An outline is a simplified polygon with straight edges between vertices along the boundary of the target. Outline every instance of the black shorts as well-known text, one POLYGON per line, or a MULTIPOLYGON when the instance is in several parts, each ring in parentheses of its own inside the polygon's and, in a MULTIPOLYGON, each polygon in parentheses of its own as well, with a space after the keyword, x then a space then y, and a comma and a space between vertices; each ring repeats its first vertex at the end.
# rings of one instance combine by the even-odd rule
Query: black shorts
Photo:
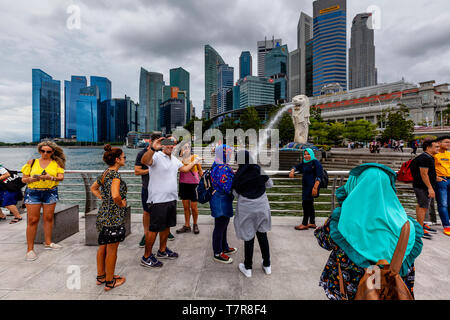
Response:
POLYGON ((148 202, 147 204, 148 198, 148 189, 143 187, 142 186, 141 194, 141 198, 142 206, 144 211, 150 213, 150 206, 148 202))
POLYGON ((414 188, 415 194, 416 194, 417 202, 420 208, 427 209, 430 207, 431 200, 432 199, 428 197, 428 189, 414 188))
POLYGON ((149 231, 154 232, 161 232, 168 228, 176 226, 176 220, 177 200, 163 203, 158 203, 154 204, 154 203, 149 204, 151 214, 150 215, 150 224, 149 231))
POLYGON ((194 184, 180 183, 179 186, 179 196, 181 200, 189 200, 194 202, 198 202, 197 192, 196 189, 198 185, 199 184, 194 184))

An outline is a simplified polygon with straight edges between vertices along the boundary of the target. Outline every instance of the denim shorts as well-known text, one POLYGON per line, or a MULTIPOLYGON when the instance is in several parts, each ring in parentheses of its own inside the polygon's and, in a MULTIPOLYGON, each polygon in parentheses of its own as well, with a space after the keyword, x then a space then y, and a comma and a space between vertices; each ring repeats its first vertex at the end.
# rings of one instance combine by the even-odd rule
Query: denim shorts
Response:
POLYGON ((13 205, 16 205, 18 201, 22 200, 22 192, 20 191, 13 192, 5 190, 0 190, 0 207, 5 207, 13 205))
POLYGON ((27 204, 52 204, 56 203, 59 199, 58 194, 58 188, 56 187, 52 189, 32 189, 28 188, 26 189, 24 197, 25 197, 24 203, 27 204))

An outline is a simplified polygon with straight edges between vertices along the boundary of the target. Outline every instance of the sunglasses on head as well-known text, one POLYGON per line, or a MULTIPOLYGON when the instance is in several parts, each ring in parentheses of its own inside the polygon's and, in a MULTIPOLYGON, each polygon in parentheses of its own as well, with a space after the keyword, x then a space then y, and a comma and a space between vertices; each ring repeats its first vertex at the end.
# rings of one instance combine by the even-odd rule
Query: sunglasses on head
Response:
POLYGON ((41 150, 40 153, 45 153, 50 154, 54 151, 50 150, 52 151, 46 150, 41 150))

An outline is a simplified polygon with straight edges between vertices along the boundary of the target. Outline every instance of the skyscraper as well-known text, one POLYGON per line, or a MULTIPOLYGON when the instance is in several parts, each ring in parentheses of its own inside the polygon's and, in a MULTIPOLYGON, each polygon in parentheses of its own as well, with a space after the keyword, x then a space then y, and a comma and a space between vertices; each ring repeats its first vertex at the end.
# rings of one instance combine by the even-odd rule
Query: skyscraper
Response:
POLYGON ((266 54, 272 50, 274 48, 281 45, 282 41, 281 39, 276 39, 272 38, 272 40, 267 40, 267 37, 265 40, 257 42, 258 62, 258 77, 264 77, 265 71, 265 58, 266 54))
POLYGON ((227 64, 223 64, 218 66, 218 70, 217 101, 217 114, 220 114, 226 111, 226 92, 233 87, 234 75, 234 68, 227 65, 227 64))
POLYGON ((79 98, 80 93, 80 89, 87 87, 87 81, 86 77, 82 76, 71 76, 71 81, 64 81, 64 102, 65 134, 65 138, 71 139, 72 137, 76 136, 76 132, 77 120, 76 116, 77 112, 77 101, 79 98))
POLYGON ((351 46, 349 50, 349 84, 350 90, 363 87, 367 87, 377 85, 377 70, 375 66, 375 55, 374 34, 374 30, 368 28, 367 23, 368 19, 371 17, 371 13, 360 13, 353 19, 351 33, 351 46))
POLYGON ((252 57, 249 51, 243 51, 239 59, 239 79, 242 79, 249 75, 252 76, 252 57))
POLYGON ((190 101, 190 73, 181 67, 178 68, 170 69, 170 86, 173 87, 177 87, 182 91, 186 91, 186 99, 185 103, 186 107, 185 113, 186 117, 186 121, 189 121, 192 115, 191 114, 190 105, 189 101, 190 101))
POLYGON ((42 139, 51 138, 49 139, 61 137, 61 84, 59 80, 54 80, 50 75, 39 69, 32 69, 32 142, 40 142, 42 139))
POLYGON ((293 90, 292 92, 293 96, 300 94, 306 94, 306 88, 307 84, 306 77, 306 50, 307 42, 313 38, 313 18, 303 12, 301 12, 297 28, 297 42, 299 53, 299 62, 298 66, 299 80, 299 90, 293 90))
POLYGON ((256 106, 270 104, 275 104, 274 95, 274 80, 272 79, 261 77, 248 76, 243 79, 239 82, 240 98, 240 104, 239 108, 245 108, 251 106, 256 106))
POLYGON ((184 126, 186 124, 185 119, 185 103, 184 99, 172 98, 163 102, 160 106, 161 110, 160 119, 160 123, 161 129, 163 134, 172 133, 173 130, 180 126, 184 126))
POLYGON ((265 77, 268 77, 274 80, 275 90, 274 97, 277 104, 286 102, 288 98, 288 61, 289 55, 287 45, 279 46, 272 49, 265 57, 265 77))
POLYGON ((346 20, 346 0, 317 0, 313 2, 314 19, 313 56, 313 96, 320 95, 321 90, 325 85, 332 84, 338 84, 345 90, 347 90, 347 77, 346 20))
POLYGON ((102 130, 101 126, 105 125, 104 118, 101 113, 99 102, 100 96, 98 87, 96 85, 88 87, 81 88, 76 103, 76 133, 77 141, 86 142, 97 142, 102 141, 102 130))
POLYGON ((163 87, 165 84, 163 80, 163 75, 159 73, 150 72, 141 67, 140 76, 139 99, 140 105, 145 111, 146 119, 145 132, 160 131, 159 110, 160 104, 162 103, 163 95, 163 87))
POLYGON ((305 66, 305 92, 304 94, 309 97, 313 97, 313 39, 308 40, 306 43, 305 66))
POLYGON ((289 52, 289 64, 288 62, 289 70, 289 93, 288 95, 290 100, 295 96, 300 94, 300 53, 299 49, 296 49, 296 50, 289 52))
POLYGON ((100 101, 110 100, 112 96, 112 93, 111 82, 108 78, 104 77, 92 76, 90 78, 90 86, 97 86, 99 90, 100 98, 99 96, 100 101))
POLYGON ((217 81, 218 73, 218 65, 225 63, 221 56, 209 45, 205 45, 205 97, 204 110, 203 110, 205 119, 209 119, 211 117, 210 113, 211 105, 211 95, 217 92, 217 87, 218 79, 217 81))

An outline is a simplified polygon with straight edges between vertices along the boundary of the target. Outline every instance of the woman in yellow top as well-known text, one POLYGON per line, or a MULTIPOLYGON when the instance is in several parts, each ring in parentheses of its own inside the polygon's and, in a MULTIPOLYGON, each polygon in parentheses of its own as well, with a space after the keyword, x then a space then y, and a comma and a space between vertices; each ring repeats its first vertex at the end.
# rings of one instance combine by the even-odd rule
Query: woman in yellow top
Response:
POLYGON ((38 144, 38 151, 42 156, 38 159, 29 160, 21 169, 23 174, 22 181, 27 184, 27 188, 25 192, 24 200, 27 210, 27 229, 26 233, 28 249, 27 247, 26 261, 31 261, 36 260, 37 256, 34 250, 34 242, 40 217, 41 206, 43 208, 44 230, 44 237, 45 239, 44 248, 47 249, 59 250, 61 246, 52 242, 51 240, 54 218, 54 212, 56 203, 59 199, 57 185, 64 179, 65 157, 62 149, 56 144, 50 141, 45 141, 38 144))

